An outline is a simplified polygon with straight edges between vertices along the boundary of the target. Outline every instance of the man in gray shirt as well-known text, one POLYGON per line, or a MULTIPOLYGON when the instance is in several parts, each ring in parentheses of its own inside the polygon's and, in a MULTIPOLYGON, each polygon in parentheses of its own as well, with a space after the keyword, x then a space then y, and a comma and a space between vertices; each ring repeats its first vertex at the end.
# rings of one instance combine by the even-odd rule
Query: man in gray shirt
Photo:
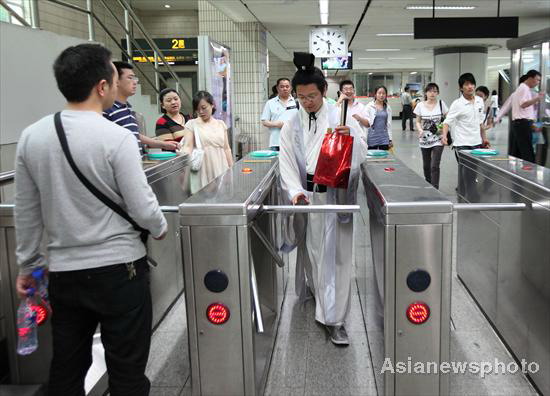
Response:
POLYGON ((406 129, 406 123, 408 119, 409 122, 410 131, 414 131, 413 124, 413 119, 414 117, 412 105, 412 98, 409 92, 410 88, 407 86, 405 86, 404 91, 401 96, 402 112, 402 130, 405 131, 406 129))
MULTIPOLYGON (((16 255, 20 270, 16 286, 19 296, 24 297, 33 283, 30 273, 34 267, 47 265, 40 250, 43 231, 47 233, 48 264, 50 278, 49 291, 52 309, 53 356, 50 370, 49 395, 84 395, 84 379, 92 361, 91 349, 94 333, 99 323, 104 347, 111 395, 148 395, 150 384, 144 373, 150 346, 152 312, 145 247, 139 235, 129 222, 114 212, 91 193, 80 181, 66 160, 56 133, 52 114, 24 129, 18 143, 16 161, 16 176, 15 219, 17 246, 16 255)), ((124 209, 139 226, 149 231, 155 239, 162 239, 167 233, 167 224, 143 171, 136 139, 131 132, 103 118, 102 111, 112 106, 117 93, 118 76, 111 59, 111 52, 100 45, 83 44, 63 50, 53 65, 58 87, 69 103, 61 113, 61 119, 69 147, 77 167, 94 186, 124 209)))

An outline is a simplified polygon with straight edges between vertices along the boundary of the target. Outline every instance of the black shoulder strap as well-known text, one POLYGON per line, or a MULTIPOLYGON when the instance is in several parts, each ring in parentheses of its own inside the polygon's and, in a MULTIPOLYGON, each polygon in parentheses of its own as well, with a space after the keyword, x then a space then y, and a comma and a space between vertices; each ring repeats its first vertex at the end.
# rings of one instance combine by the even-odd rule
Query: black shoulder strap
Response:
POLYGON ((57 134, 62 148, 66 158, 75 174, 86 188, 102 202, 116 213, 126 220, 132 225, 134 229, 142 234, 141 237, 143 240, 149 232, 138 225, 128 214, 128 213, 94 186, 81 172, 74 161, 70 151, 63 126, 61 120, 61 113, 57 112, 54 116, 54 121, 57 134))

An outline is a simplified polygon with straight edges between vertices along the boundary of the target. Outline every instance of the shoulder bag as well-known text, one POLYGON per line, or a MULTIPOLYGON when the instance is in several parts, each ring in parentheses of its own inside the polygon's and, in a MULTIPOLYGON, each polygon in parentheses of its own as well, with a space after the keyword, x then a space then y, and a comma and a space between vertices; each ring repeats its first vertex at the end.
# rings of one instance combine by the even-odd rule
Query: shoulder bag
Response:
POLYGON ((197 172, 199 171, 202 165, 204 154, 204 150, 203 150, 198 131, 196 131, 196 127, 194 125, 193 129, 194 141, 194 148, 191 154, 190 163, 192 171, 197 172))
MULTIPOLYGON (((57 112, 54 116, 54 121, 57 135, 66 158, 75 174, 85 187, 96 197, 107 206, 131 224, 135 230, 139 232, 141 241, 146 245, 149 234, 149 231, 139 226, 129 215, 125 210, 95 187, 81 172, 75 163, 69 148, 65 133, 61 119, 61 113, 57 112)), ((148 260, 154 263, 148 256, 148 260)))

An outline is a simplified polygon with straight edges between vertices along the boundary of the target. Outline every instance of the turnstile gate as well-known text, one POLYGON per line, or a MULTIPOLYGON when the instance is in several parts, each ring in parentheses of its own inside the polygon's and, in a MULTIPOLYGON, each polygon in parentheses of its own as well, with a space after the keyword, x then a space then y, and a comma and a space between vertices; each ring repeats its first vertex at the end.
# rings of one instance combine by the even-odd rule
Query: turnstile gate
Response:
POLYGON ((517 359, 540 365, 540 370, 527 373, 543 394, 550 394, 550 282, 550 169, 509 156, 478 157, 464 151, 459 151, 459 199, 475 207, 484 202, 508 202, 524 206, 525 210, 510 212, 481 213, 477 211, 459 214, 457 220, 457 274, 499 334, 509 347, 517 359))
POLYGON ((275 217, 249 209, 265 203, 277 204, 277 182, 278 172, 277 159, 267 160, 244 160, 237 163, 229 170, 179 206, 185 283, 192 387, 193 394, 212 395, 244 395, 261 394, 265 385, 285 291, 288 268, 272 247, 276 239, 275 217))
POLYGON ((383 159, 367 159, 362 165, 362 177, 368 203, 368 214, 363 202, 361 209, 365 218, 369 217, 374 274, 373 278, 359 276, 360 296, 368 295, 377 299, 373 313, 368 311, 369 304, 362 303, 367 312, 367 320, 379 320, 384 337, 384 352, 378 355, 373 353, 374 369, 383 373, 383 380, 376 384, 380 395, 444 395, 449 393, 449 376, 439 372, 440 363, 449 361, 450 347, 451 261, 453 206, 443 195, 400 161, 391 156, 383 159), (373 293, 368 291, 368 287, 378 289, 373 293))

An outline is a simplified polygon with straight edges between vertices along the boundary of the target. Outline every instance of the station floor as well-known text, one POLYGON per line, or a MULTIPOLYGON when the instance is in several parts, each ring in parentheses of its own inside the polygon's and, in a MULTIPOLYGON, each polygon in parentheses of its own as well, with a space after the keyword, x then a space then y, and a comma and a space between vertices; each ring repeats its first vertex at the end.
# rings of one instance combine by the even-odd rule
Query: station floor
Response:
MULTIPOLYGON (((265 392, 266 395, 381 395, 382 376, 376 362, 382 361, 383 347, 382 329, 368 316, 373 310, 369 303, 372 299, 367 289, 367 307, 361 307, 359 291, 354 278, 352 286, 351 307, 346 326, 350 340, 350 346, 346 348, 336 347, 330 342, 324 329, 315 323, 314 316, 314 304, 311 300, 303 304, 298 303, 294 290, 294 267, 290 266, 290 277, 265 392), (363 318, 363 311, 367 314, 366 327, 363 318)), ((185 310, 183 294, 153 335, 147 374, 152 383, 151 396, 178 396, 191 394, 187 339, 185 310)), ((451 312, 451 361, 504 362, 512 362, 513 358, 497 336, 456 275, 456 257, 453 257, 452 301, 451 312)), ((451 395, 538 395, 522 373, 513 374, 489 374, 483 378, 477 375, 467 373, 450 376, 451 395)), ((422 175, 422 159, 415 132, 401 132, 401 121, 393 121, 393 137, 396 155, 411 168, 422 175)), ((446 148, 442 156, 440 190, 452 200, 456 201, 455 189, 457 178, 457 164, 452 151, 446 148)), ((366 264, 367 270, 372 270, 368 229, 363 220, 356 218, 354 236, 355 240, 356 266, 366 264)), ((489 137, 494 147, 506 153, 507 139, 507 126, 504 122, 489 133, 489 137)), ((367 271, 367 278, 373 274, 367 271)))

